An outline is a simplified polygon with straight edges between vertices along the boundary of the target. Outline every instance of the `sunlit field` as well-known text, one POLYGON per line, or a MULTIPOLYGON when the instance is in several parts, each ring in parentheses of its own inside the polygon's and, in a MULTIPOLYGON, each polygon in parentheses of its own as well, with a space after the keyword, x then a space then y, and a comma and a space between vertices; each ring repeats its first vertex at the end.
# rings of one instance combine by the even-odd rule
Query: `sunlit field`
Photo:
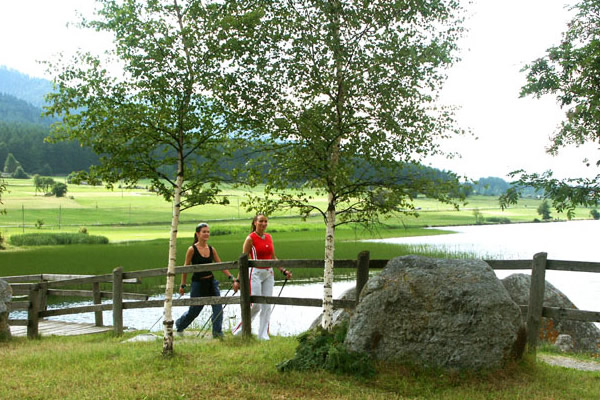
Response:
MULTIPOLYGON (((107 236, 111 242, 146 240, 168 238, 172 213, 171 204, 148 190, 148 183, 139 183, 136 188, 116 188, 109 190, 100 186, 78 185, 69 184, 67 196, 62 198, 47 196, 35 191, 32 179, 25 180, 7 179, 8 192, 3 194, 3 207, 8 212, 0 217, 0 232, 6 238, 17 233, 48 231, 76 232, 85 227, 90 234, 107 236)), ((517 206, 501 211, 496 197, 477 196, 468 198, 467 204, 456 210, 450 205, 440 203, 434 200, 420 197, 414 202, 419 216, 406 215, 400 212, 382 219, 383 223, 371 232, 352 226, 342 226, 338 231, 344 239, 354 236, 397 236, 398 232, 409 228, 471 224, 475 223, 475 213, 480 213, 483 218, 507 219, 511 222, 529 222, 539 217, 536 210, 540 203, 538 199, 523 199, 517 206)), ((243 190, 225 187, 222 193, 230 202, 226 205, 203 205, 182 211, 180 233, 192 232, 194 225, 201 221, 210 222, 213 233, 247 232, 252 213, 246 210, 243 204, 249 194, 243 190)), ((315 231, 316 235, 323 227, 322 218, 317 213, 305 221, 301 220, 295 210, 282 210, 271 215, 270 231, 315 231)), ((577 209, 576 218, 589 218, 589 209, 577 209)), ((314 204, 324 206, 326 198, 315 196, 314 204)), ((552 212, 554 218, 566 219, 565 215, 552 212)), ((57 183, 65 178, 55 177, 57 183)), ((260 193, 260 188, 256 188, 254 194, 260 193)))

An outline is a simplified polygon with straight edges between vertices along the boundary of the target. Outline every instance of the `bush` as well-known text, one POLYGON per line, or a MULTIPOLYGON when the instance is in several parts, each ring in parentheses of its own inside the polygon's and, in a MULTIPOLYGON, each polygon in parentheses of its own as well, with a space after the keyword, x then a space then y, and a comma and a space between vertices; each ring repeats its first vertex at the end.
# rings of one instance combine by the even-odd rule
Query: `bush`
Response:
POLYGON ((511 222, 509 218, 505 217, 488 217, 484 219, 486 223, 505 224, 510 224, 511 222))
POLYGON ((347 322, 336 327, 330 332, 320 327, 314 329, 306 332, 298 336, 299 343, 294 358, 285 361, 277 365, 278 371, 285 372, 294 370, 303 371, 312 371, 320 369, 324 369, 336 373, 342 373, 365 377, 371 377, 375 375, 376 371, 373 361, 366 354, 362 353, 349 352, 344 345, 344 341, 347 333, 347 322))
POLYGON ((592 209, 590 212, 590 214, 594 220, 599 220, 600 218, 600 212, 596 209, 592 209))
POLYGON ((57 197, 63 197, 67 192, 67 185, 61 182, 57 182, 52 186, 51 193, 57 197))
POLYGON ((101 236, 97 236, 80 233, 31 233, 29 234, 12 235, 10 238, 10 243, 15 246, 33 246, 56 245, 85 244, 109 244, 108 238, 101 236))
POLYGON ((21 166, 17 166, 17 167, 11 176, 15 179, 28 179, 29 177, 22 167, 21 166))
POLYGON ((550 206, 547 200, 544 200, 539 206, 537 209, 537 213, 543 217, 541 218, 545 221, 548 220, 552 218, 550 212, 550 206))
POLYGON ((87 235, 88 233, 88 231, 86 227, 80 227, 79 229, 79 233, 82 234, 83 234, 87 235))

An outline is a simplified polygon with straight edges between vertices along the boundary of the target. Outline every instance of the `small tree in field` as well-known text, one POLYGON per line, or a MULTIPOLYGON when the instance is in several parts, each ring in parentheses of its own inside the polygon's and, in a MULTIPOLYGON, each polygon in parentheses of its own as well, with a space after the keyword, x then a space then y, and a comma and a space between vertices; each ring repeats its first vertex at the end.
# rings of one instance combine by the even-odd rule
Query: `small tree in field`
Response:
POLYGON ((68 188, 66 184, 61 182, 56 182, 52 187, 51 192, 54 196, 59 197, 64 197, 67 192, 68 188))
POLYGON ((539 215, 541 215, 543 220, 548 220, 552 218, 550 214, 550 206, 547 200, 545 200, 538 206, 537 211, 539 215))
POLYGON ((217 42, 212 25, 212 13, 218 11, 219 5, 191 0, 122 1, 96 0, 100 6, 96 20, 82 22, 84 26, 114 34, 115 49, 110 56, 116 57, 123 67, 122 73, 112 74, 105 69, 105 61, 98 56, 81 52, 74 59, 59 67, 54 81, 56 92, 48 96, 47 114, 62 117, 53 127, 54 140, 77 140, 100 154, 100 164, 79 175, 79 179, 95 182, 100 178, 111 187, 116 183, 133 184, 142 179, 149 179, 156 191, 173 204, 164 305, 164 331, 163 354, 171 354, 173 350, 173 328, 172 305, 176 259, 176 243, 180 212, 195 205, 227 201, 217 196, 222 176, 221 168, 230 141, 227 113, 215 99, 210 97, 218 64, 213 44, 217 42))
POLYGON ((9 174, 13 174, 20 165, 20 164, 16 159, 12 153, 8 153, 8 154, 5 160, 4 167, 4 172, 9 174))
POLYGON ((250 207, 267 212, 285 206, 298 208, 305 217, 314 212, 321 215, 326 226, 323 310, 323 327, 329 328, 333 319, 332 293, 335 228, 341 224, 355 222, 369 224, 377 221, 379 215, 402 210, 415 210, 412 202, 414 193, 424 193, 431 197, 450 202, 450 193, 458 187, 456 176, 441 180, 417 164, 422 157, 440 152, 436 139, 457 133, 450 110, 435 107, 436 94, 444 80, 443 68, 452 63, 456 40, 460 35, 461 8, 456 0, 400 2, 340 0, 320 2, 304 0, 254 1, 249 9, 246 1, 228 1, 231 17, 226 18, 222 38, 223 51, 233 55, 225 71, 228 75, 223 84, 223 96, 229 108, 248 124, 261 140, 268 159, 268 171, 262 163, 259 168, 266 183, 265 195, 251 200, 250 207), (322 208, 312 201, 316 195, 326 197, 326 203, 322 208))
POLYGON ((16 179, 28 179, 29 177, 27 173, 24 170, 21 165, 18 165, 14 171, 11 176, 16 179))

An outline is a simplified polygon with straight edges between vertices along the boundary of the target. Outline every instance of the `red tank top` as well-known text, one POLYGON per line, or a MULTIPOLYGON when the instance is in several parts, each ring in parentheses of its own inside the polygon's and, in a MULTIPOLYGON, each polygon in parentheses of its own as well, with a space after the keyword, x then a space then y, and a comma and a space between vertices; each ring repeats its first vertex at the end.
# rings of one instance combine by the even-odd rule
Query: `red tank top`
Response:
POLYGON ((267 234, 264 235, 264 239, 262 238, 254 232, 249 235, 252 241, 252 247, 250 257, 250 259, 258 260, 261 259, 265 260, 272 259, 274 252, 273 243, 271 235, 267 234))

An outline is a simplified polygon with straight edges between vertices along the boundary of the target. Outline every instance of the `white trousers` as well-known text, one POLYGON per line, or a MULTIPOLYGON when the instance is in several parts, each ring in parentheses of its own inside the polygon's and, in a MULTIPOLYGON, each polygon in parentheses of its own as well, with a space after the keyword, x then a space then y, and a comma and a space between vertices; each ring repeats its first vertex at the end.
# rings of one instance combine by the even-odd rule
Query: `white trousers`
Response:
MULTIPOLYGON (((272 296, 274 285, 274 273, 272 268, 261 269, 257 268, 251 268, 250 273, 250 291, 251 295, 262 296, 272 296)), ((270 317, 273 306, 270 304, 255 304, 257 303, 251 305, 251 321, 254 321, 256 315, 260 312, 258 335, 258 340, 269 340, 269 325, 270 317)), ((241 334, 241 322, 234 330, 233 334, 241 334)))

